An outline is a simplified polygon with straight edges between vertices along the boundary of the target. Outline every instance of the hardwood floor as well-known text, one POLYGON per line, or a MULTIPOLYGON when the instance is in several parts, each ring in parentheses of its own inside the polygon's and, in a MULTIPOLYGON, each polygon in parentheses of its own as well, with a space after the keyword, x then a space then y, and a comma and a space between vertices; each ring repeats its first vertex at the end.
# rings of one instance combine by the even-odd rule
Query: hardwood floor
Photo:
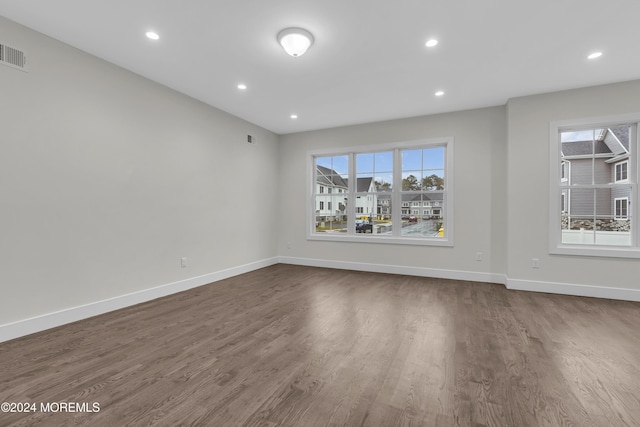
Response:
POLYGON ((36 413, 0 413, 0 426, 32 426, 83 425, 100 426, 149 425, 256 426, 390 426, 403 425, 426 426, 640 426, 640 303, 510 291, 498 285, 283 265, 277 265, 192 290, 0 344, 0 402, 36 403, 36 413), (99 403, 99 412, 51 412, 57 402, 99 403), (40 403, 55 403, 42 413, 40 403))

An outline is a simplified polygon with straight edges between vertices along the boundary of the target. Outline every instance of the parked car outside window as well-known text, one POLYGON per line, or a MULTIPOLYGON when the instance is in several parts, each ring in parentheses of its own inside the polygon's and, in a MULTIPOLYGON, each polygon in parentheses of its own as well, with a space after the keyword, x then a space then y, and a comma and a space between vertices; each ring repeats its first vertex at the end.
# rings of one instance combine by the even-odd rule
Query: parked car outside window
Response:
POLYGON ((365 220, 359 219, 355 221, 356 223, 356 232, 367 233, 367 232, 372 233, 373 227, 373 225, 367 220, 365 220))

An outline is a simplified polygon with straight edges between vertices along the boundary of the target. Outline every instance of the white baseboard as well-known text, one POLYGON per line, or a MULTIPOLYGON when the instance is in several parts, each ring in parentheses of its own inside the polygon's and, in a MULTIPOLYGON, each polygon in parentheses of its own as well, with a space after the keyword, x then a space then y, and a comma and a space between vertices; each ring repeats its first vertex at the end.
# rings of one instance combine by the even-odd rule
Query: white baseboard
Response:
POLYGON ((505 284, 505 279, 504 275, 498 275, 489 273, 439 269, 378 264, 354 262, 325 260, 291 257, 279 257, 280 263, 298 265, 350 270, 372 272, 428 277, 459 280, 505 284))
POLYGON ((640 290, 561 283, 557 283, 512 279, 503 274, 499 274, 427 268, 372 264, 290 257, 279 257, 279 263, 350 270, 396 274, 470 281, 503 284, 507 289, 590 297, 640 302, 640 290))
POLYGON ((271 258, 180 281, 92 303, 6 324, 0 326, 0 343, 13 339, 105 313, 187 290, 272 265, 279 263, 277 258, 271 258))
POLYGON ((0 342, 6 341, 116 310, 218 281, 279 263, 338 269, 395 274, 501 284, 509 289, 621 300, 640 302, 640 290, 572 284, 510 279, 506 275, 489 273, 376 264, 289 257, 275 257, 220 271, 100 301, 2 325, 0 325, 0 342))
POLYGON ((513 290, 519 290, 567 295, 599 298, 620 300, 640 302, 640 290, 620 288, 585 285, 524 280, 508 279, 506 287, 513 290))

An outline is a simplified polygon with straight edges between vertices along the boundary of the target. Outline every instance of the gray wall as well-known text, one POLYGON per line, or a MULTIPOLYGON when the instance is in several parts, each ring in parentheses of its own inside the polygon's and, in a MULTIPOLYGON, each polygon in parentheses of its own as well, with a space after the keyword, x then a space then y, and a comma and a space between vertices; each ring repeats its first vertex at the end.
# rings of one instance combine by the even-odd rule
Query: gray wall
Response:
POLYGON ((507 104, 508 116, 508 154, 506 163, 508 184, 507 194, 508 210, 507 240, 508 244, 507 274, 510 279, 575 284, 604 287, 614 287, 640 290, 639 272, 640 260, 556 255, 549 255, 549 126, 552 121, 568 120, 638 112, 640 108, 640 80, 628 82, 511 99, 507 104), (532 258, 540 259, 540 269, 532 269, 532 258))
POLYGON ((0 204, 2 236, 0 247, 1 325, 276 257, 361 263, 482 273, 535 283, 566 283, 640 290, 638 276, 639 260, 548 255, 549 123, 553 121, 640 111, 640 81, 517 98, 503 106, 279 136, 32 31, 0 18, 0 41, 22 49, 29 53, 29 74, 0 65, 0 117, 2 121, 0 168, 0 204), (455 137, 455 247, 433 247, 311 241, 306 240, 306 201, 307 151, 316 149, 392 142, 445 136, 455 137), (181 270, 179 258, 188 256, 190 267, 181 270), (245 143, 248 132, 258 140, 254 145, 245 143), (540 260, 540 269, 531 269, 532 257, 540 260), (476 251, 484 254, 482 262, 475 260, 476 251))
POLYGON ((504 163, 506 156, 506 107, 493 107, 482 109, 398 120, 286 135, 280 139, 281 170, 279 179, 280 195, 280 227, 281 237, 279 250, 280 256, 319 260, 384 264, 388 265, 485 273, 505 273, 506 245, 505 227, 506 219, 506 177, 504 163), (454 248, 317 241, 306 241, 306 201, 307 151, 323 148, 335 148, 429 138, 445 137, 452 135, 455 139, 454 159, 455 163, 455 244, 454 248), (475 261, 476 252, 483 252, 483 262, 475 261))
MULTIPOLYGON (((579 288, 561 287, 555 285, 578 285, 604 288, 604 296, 608 287, 640 291, 640 283, 637 279, 640 260, 631 259, 549 255, 549 125, 553 121, 629 113, 640 111, 640 80, 588 88, 516 98, 509 101, 505 107, 497 107, 309 132, 283 136, 280 143, 281 233, 279 252, 280 256, 335 262, 376 263, 394 266, 439 269, 506 275, 506 279, 516 287, 562 292, 569 291, 582 292, 579 288), (341 147, 436 137, 452 135, 455 139, 455 246, 450 248, 307 241, 305 231, 305 184, 307 151, 323 148, 341 147), (475 262, 475 252, 484 252, 484 262, 475 262), (532 268, 533 259, 538 259, 540 268, 532 268)), ((608 195, 602 202, 603 209, 610 206, 611 199, 608 195)))
POLYGON ((275 257, 277 234, 273 225, 277 211, 275 188, 263 186, 277 181, 279 161, 276 135, 0 17, 0 41, 28 52, 29 73, 0 65, 0 205, 2 232, 0 242, 0 325, 275 257), (180 269, 180 257, 188 257, 189 267, 180 269), (249 132, 258 140, 254 145, 245 141, 249 132))

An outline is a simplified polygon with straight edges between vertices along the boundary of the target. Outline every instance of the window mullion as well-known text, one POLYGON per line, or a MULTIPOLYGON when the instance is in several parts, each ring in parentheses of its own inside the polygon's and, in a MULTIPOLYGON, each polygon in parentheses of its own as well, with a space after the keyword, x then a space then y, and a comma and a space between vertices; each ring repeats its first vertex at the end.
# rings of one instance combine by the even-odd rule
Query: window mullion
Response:
POLYGON ((631 233, 631 245, 636 248, 640 242, 640 231, 638 226, 640 223, 638 219, 638 201, 640 198, 638 183, 638 146, 640 142, 638 139, 638 122, 630 127, 629 144, 629 157, 627 167, 627 177, 631 187, 630 195, 627 207, 627 214, 631 216, 630 224, 632 232, 631 233))
POLYGON ((393 150, 393 176, 392 199, 392 236, 400 238, 402 225, 401 220, 402 204, 401 200, 402 180, 402 171, 401 150, 397 148, 393 150))
POLYGON ((356 180, 356 168, 355 153, 349 153, 348 158, 348 195, 347 226, 347 234, 351 235, 355 235, 356 202, 356 195, 355 193, 357 189, 356 180))

